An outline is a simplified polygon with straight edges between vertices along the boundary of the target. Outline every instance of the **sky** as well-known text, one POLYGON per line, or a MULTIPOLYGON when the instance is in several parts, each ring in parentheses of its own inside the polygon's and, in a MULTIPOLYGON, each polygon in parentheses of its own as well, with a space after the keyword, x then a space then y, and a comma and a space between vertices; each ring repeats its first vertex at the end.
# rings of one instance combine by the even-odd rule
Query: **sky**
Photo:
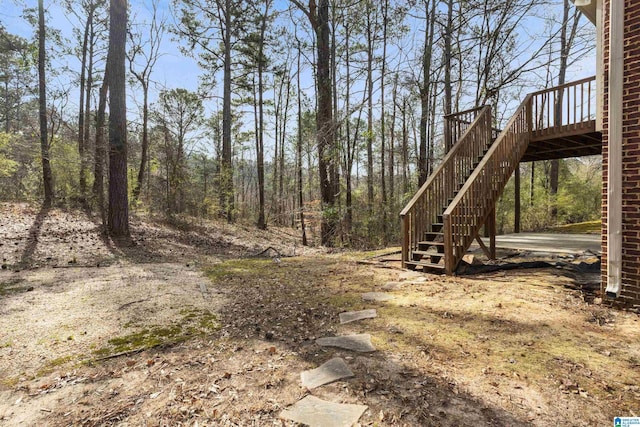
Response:
MULTIPOLYGON (((184 56, 178 51, 178 45, 170 34, 164 34, 162 54, 154 70, 153 78, 156 82, 169 88, 176 88, 181 87, 193 90, 197 89, 200 70, 195 60, 184 56)), ((34 28, 22 17, 23 3, 28 7, 37 7, 37 2, 30 0, 18 5, 15 0, 0 0, 0 22, 11 33, 30 39, 34 38, 34 28)), ((58 2, 50 2, 46 8, 48 15, 47 19, 50 26, 61 31, 63 36, 70 39, 74 38, 72 31, 73 27, 78 25, 78 21, 74 16, 70 16, 58 2)), ((150 10, 143 1, 130 1, 130 17, 135 14, 137 20, 148 20, 151 16, 150 10)), ((75 70, 80 69, 80 58, 68 57, 69 65, 75 70)), ((160 14, 165 13, 168 20, 172 20, 167 2, 162 2, 160 14)))
MULTIPOLYGON (((159 87, 172 88, 185 88, 194 92, 198 87, 198 77, 202 71, 194 59, 182 55, 179 50, 175 35, 165 33, 161 50, 164 54, 159 58, 154 70, 152 78, 159 87)), ((0 0, 0 23, 10 32, 29 39, 33 38, 35 32, 27 21, 22 18, 22 11, 25 5, 29 7, 36 7, 38 3, 34 0, 0 0)), ((74 26, 79 26, 77 18, 69 14, 57 2, 45 1, 48 15, 48 24, 52 27, 60 30, 63 36, 72 40, 75 38, 72 32, 74 26)), ((595 50, 592 55, 586 57, 577 63, 573 64, 569 73, 568 80, 576 79, 595 74, 595 50)), ((137 22, 150 20, 151 14, 148 0, 130 0, 130 20, 133 16, 137 22)), ((136 85, 127 87, 129 98, 129 115, 131 120, 137 119, 137 104, 141 98, 139 90, 136 85)), ((74 57, 52 58, 60 64, 66 62, 74 70, 80 70, 80 58, 74 57)), ((313 97, 313 81, 308 67, 303 76, 303 84, 308 90, 309 94, 313 97)), ((173 18, 169 9, 169 1, 160 1, 160 15, 165 14, 169 24, 173 23, 173 18)), ((69 108, 76 110, 79 96, 77 89, 72 89, 69 101, 69 108)), ((525 23, 526 31, 531 32, 540 31, 533 26, 540 25, 540 21, 531 20, 525 23)), ((204 104, 209 113, 219 109, 219 99, 204 104)), ((412 29, 415 36, 419 38, 423 24, 417 24, 421 27, 412 29)), ((152 102, 157 91, 151 90, 152 102)), ((279 6, 283 6, 284 0, 279 0, 279 6)), ((406 57, 402 60, 410 60, 414 59, 406 57)), ((415 55, 415 52, 409 52, 408 55, 415 55)), ((521 37, 528 37, 524 32, 521 37)), ((393 51, 388 55, 393 57, 393 51)))

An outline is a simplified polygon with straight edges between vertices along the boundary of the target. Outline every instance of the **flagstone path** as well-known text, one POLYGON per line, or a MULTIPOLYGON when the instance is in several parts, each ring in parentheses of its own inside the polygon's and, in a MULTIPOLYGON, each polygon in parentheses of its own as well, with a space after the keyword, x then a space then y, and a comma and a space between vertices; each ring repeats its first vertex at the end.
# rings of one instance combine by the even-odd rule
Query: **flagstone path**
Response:
MULTIPOLYGON (((350 427, 357 422, 369 407, 365 405, 345 404, 326 401, 311 395, 308 395, 280 413, 280 418, 290 420, 313 427, 350 427)), ((353 373, 342 358, 334 357, 317 368, 301 372, 301 385, 309 390, 343 379, 354 377, 353 373)), ((349 335, 317 338, 316 343, 321 346, 328 347, 336 347, 352 351, 364 353, 377 351, 371 342, 371 334, 353 334, 349 335)), ((339 314, 341 324, 377 317, 376 309, 367 309, 359 311, 345 312, 339 314)), ((384 302, 394 299, 393 295, 383 292, 370 292, 362 294, 363 301, 384 302)), ((417 280, 422 275, 410 272, 414 274, 408 274, 400 280, 417 280)), ((396 290, 401 287, 402 283, 394 283, 393 285, 387 284, 385 289, 396 290)))

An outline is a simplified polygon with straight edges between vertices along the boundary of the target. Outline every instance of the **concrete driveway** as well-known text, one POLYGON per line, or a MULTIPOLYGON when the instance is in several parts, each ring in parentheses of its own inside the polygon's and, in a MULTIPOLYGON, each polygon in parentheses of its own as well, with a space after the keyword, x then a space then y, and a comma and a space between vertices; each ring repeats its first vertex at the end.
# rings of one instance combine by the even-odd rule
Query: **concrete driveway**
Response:
MULTIPOLYGON (((519 233, 515 234, 500 235, 496 236, 496 247, 502 249, 508 249, 523 250, 541 252, 564 253, 581 253, 588 250, 598 254, 601 252, 601 238, 600 234, 569 234, 547 233, 519 233)), ((483 242, 488 245, 489 243, 487 238, 483 238, 483 242)))

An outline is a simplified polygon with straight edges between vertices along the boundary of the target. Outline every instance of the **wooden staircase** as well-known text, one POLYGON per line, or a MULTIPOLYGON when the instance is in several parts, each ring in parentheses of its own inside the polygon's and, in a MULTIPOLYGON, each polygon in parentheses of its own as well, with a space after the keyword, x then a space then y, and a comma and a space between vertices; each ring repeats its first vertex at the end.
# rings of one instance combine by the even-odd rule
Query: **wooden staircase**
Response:
POLYGON ((601 138, 595 130, 595 101, 593 77, 528 95, 500 133, 493 129, 490 106, 480 107, 445 117, 445 140, 451 148, 443 160, 401 213, 403 240, 402 255, 403 267, 413 269, 420 268, 424 271, 453 274, 474 239, 478 242, 489 258, 495 258, 495 205, 514 170, 527 155, 536 160, 543 160, 539 153, 549 153, 549 158, 567 157, 596 154, 601 150, 601 138), (489 233, 489 249, 478 236, 484 225, 489 233), (530 145, 538 144, 530 155, 530 145))

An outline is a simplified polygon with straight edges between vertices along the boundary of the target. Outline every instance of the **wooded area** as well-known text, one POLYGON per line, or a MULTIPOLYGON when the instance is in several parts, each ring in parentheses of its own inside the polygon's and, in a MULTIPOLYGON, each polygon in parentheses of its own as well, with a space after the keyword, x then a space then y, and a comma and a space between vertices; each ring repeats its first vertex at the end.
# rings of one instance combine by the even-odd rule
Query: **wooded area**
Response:
MULTIPOLYGON (((101 214, 105 228, 113 235, 128 235, 128 208, 166 215, 186 215, 254 223, 261 230, 274 223, 299 228, 302 242, 353 247, 377 247, 400 240, 398 213, 456 140, 443 125, 443 116, 478 106, 491 105, 495 129, 501 129, 526 93, 564 83, 576 73, 592 74, 581 62, 595 50, 593 28, 568 1, 482 0, 361 1, 344 4, 327 0, 254 3, 241 0, 190 0, 167 5, 155 0, 127 4, 126 0, 64 0, 61 5, 74 27, 71 36, 57 28, 40 1, 37 10, 23 9, 23 17, 34 30, 31 39, 13 33, 11 22, 0 26, 0 117, 4 126, 0 136, 0 200, 21 200, 88 207, 101 214), (157 81, 159 60, 176 48, 199 64, 200 87, 180 87, 180 82, 157 81)), ((523 163, 515 174, 522 186, 509 183, 496 209, 497 232, 543 229, 552 225, 600 218, 601 160, 597 157, 523 163), (514 203, 522 203, 521 224, 514 216, 514 203)))

